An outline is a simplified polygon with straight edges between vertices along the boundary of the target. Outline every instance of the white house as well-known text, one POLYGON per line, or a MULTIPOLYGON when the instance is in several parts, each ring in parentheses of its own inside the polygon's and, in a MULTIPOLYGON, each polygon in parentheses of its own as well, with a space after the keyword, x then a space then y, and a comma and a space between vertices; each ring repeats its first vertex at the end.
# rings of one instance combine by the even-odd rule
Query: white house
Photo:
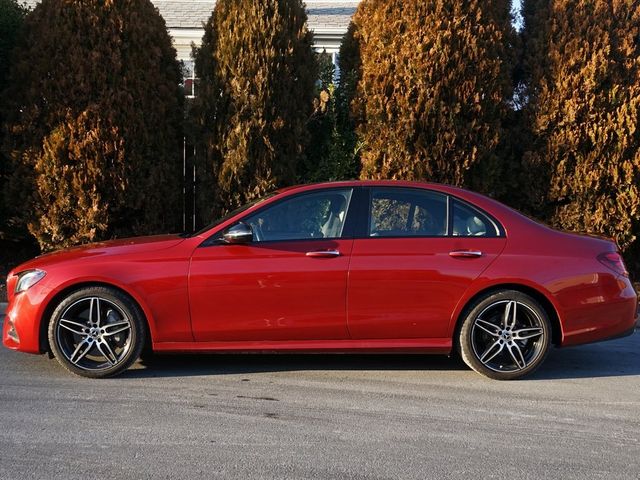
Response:
MULTIPOLYGON (((164 18, 177 50, 179 59, 186 61, 190 60, 191 43, 199 44, 203 34, 203 25, 209 18, 215 4, 215 0, 151 0, 164 18)), ((359 2, 358 0, 345 1, 329 0, 306 0, 306 4, 308 12, 309 26, 314 34, 315 47, 319 50, 325 50, 330 53, 337 53, 340 43, 359 2)))
MULTIPOLYGON (((193 93, 193 62, 191 58, 191 44, 200 45, 203 34, 203 24, 210 18, 216 0, 151 0, 165 20, 170 34, 172 36, 179 60, 183 60, 185 67, 185 92, 188 96, 193 93)), ((335 0, 307 0, 305 3, 307 8, 309 27, 314 36, 314 45, 317 51, 325 51, 331 55, 335 64, 342 39, 348 28, 351 19, 360 0, 341 1, 335 0)))
MULTIPOLYGON (((191 44, 199 45, 204 32, 203 25, 209 18, 215 5, 215 0, 151 0, 165 20, 169 32, 173 39, 179 60, 183 61, 185 66, 185 87, 190 87, 193 83, 189 77, 193 75, 193 62, 191 56, 191 44)), ((306 0, 308 14, 309 28, 313 31, 315 48, 319 51, 325 51, 332 55, 335 63, 342 38, 346 32, 351 19, 360 0, 306 0)), ((26 0, 26 5, 31 8, 38 4, 38 0, 26 0)))

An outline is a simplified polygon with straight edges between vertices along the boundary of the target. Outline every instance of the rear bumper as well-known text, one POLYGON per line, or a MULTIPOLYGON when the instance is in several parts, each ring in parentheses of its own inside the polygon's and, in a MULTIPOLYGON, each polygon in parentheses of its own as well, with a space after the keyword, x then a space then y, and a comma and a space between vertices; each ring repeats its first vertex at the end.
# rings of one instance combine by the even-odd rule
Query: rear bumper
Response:
POLYGON ((626 331, 616 335, 612 337, 606 338, 600 341, 602 341, 613 340, 630 336, 634 334, 637 327, 635 326, 630 329, 626 331))
POLYGON ((638 318, 638 297, 629 279, 625 277, 615 278, 615 283, 607 282, 599 288, 598 295, 593 295, 583 299, 578 305, 566 310, 563 322, 563 333, 561 346, 570 346, 609 340, 626 336, 633 334, 638 318))
POLYGON ((591 343, 596 343, 615 340, 623 338, 628 337, 634 334, 638 326, 634 326, 634 327, 624 332, 608 337, 595 340, 591 342, 586 342, 573 345, 563 345, 563 347, 579 346, 591 343))

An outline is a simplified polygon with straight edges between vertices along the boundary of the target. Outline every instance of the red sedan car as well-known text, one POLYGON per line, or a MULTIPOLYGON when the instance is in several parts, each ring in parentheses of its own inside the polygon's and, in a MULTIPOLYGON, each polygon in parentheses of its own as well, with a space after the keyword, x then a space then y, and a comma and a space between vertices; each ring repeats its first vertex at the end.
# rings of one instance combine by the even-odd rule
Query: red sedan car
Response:
POLYGON ((31 353, 51 352, 66 369, 87 377, 109 377, 130 367, 145 348, 158 352, 299 351, 419 352, 445 354, 457 351, 472 369, 494 379, 514 379, 533 372, 543 361, 551 345, 569 346, 632 334, 638 300, 616 246, 611 240, 554 231, 487 197, 451 186, 405 182, 345 182, 287 188, 246 206, 191 237, 172 235, 104 242, 44 255, 15 268, 8 277, 9 304, 3 329, 3 342, 9 348, 31 353))

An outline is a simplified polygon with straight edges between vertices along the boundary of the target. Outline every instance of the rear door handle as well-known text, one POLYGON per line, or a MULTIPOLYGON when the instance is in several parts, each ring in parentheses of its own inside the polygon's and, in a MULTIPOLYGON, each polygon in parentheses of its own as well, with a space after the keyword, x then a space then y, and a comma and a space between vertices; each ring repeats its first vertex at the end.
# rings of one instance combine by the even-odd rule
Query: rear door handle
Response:
POLYGON ((457 251, 453 251, 449 252, 449 256, 456 258, 477 258, 482 256, 484 254, 480 251, 464 250, 455 250, 457 251))
POLYGON ((318 258, 331 258, 338 257, 342 254, 339 251, 335 250, 325 250, 323 251, 315 251, 307 252, 306 255, 307 257, 318 258))

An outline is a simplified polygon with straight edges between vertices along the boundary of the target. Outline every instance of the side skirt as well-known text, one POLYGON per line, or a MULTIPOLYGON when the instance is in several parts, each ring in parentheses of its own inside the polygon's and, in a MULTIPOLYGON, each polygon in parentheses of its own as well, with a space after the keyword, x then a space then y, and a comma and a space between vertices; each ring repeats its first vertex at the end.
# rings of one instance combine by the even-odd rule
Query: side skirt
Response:
POLYGON ((176 353, 186 352, 217 353, 233 352, 238 353, 291 353, 295 352, 314 353, 397 353, 407 352, 437 354, 450 354, 452 347, 452 338, 432 338, 430 339, 377 339, 355 340, 295 340, 273 341, 233 342, 162 342, 153 344, 153 350, 157 352, 176 353))

